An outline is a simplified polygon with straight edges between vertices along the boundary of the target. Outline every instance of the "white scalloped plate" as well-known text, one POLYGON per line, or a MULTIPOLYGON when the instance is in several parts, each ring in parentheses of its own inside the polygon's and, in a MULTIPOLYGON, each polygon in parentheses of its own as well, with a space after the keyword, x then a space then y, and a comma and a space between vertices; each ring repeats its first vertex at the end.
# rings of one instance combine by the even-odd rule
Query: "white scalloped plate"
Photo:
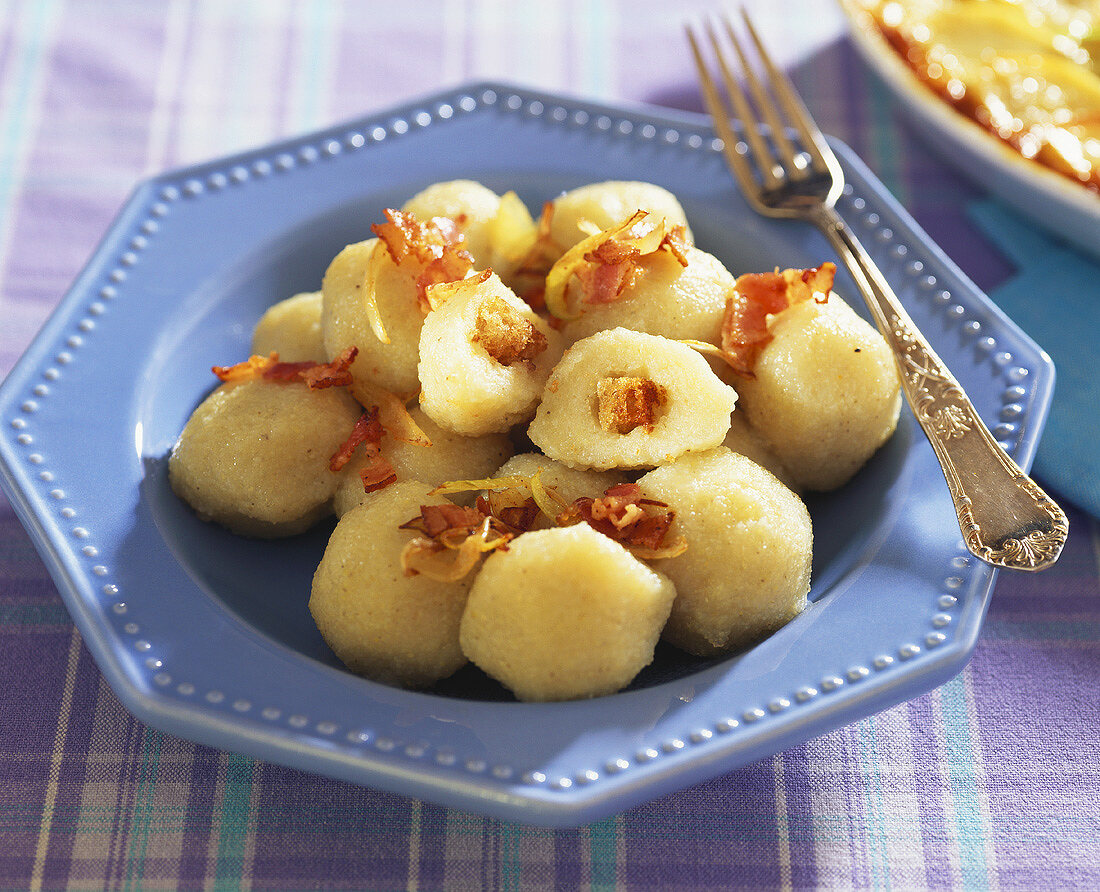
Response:
MULTIPOLYGON (((109 683, 136 716, 156 727, 206 744, 474 811, 544 825, 578 825, 729 770, 928 690, 958 672, 971 655, 995 576, 966 554, 934 454, 906 412, 896 435, 845 490, 810 502, 817 537, 811 607, 779 633, 742 655, 719 661, 694 660, 665 647, 628 691, 594 701, 522 705, 472 668, 426 694, 397 690, 347 674, 324 644, 307 614, 309 584, 329 528, 281 543, 250 541, 198 521, 166 485, 166 456, 190 412, 212 386, 210 367, 246 356, 251 329, 266 306, 297 291, 316 288, 329 261, 344 244, 363 237, 382 212, 431 182, 468 176, 501 191, 513 187, 533 208, 567 187, 613 178, 657 181, 681 197, 699 244, 737 272, 816 264, 830 256, 824 239, 806 227, 756 218, 740 200, 705 121, 643 108, 616 108, 494 84, 452 90, 330 130, 155 178, 139 186, 67 296, 0 389, 0 478, 109 683)), ((869 245, 911 313, 969 391, 982 415, 1019 464, 1029 465, 1049 404, 1054 373, 1048 358, 961 275, 843 145, 836 145, 850 181, 839 210, 869 245)))
POLYGON ((904 114, 914 123, 916 131, 936 154, 1023 215, 1038 222, 1076 247, 1100 259, 1100 196, 1037 162, 1025 158, 972 120, 952 108, 907 67, 877 30, 869 15, 856 0, 838 0, 850 22, 849 34, 859 54, 894 96, 904 114))

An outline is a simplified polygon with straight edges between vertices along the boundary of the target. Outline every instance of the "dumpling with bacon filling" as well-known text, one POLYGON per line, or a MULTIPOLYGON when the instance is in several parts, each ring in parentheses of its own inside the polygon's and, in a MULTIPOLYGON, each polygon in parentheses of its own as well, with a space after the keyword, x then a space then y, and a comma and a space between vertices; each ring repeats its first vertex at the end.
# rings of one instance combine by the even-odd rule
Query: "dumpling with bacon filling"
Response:
POLYGON ((594 334, 572 345, 550 375, 534 420, 528 428, 529 438, 547 455, 570 466, 597 469, 651 467, 673 461, 685 452, 702 451, 719 445, 729 429, 737 394, 714 374, 706 360, 691 347, 657 336, 620 328, 594 334))
POLYGON ((217 522, 242 535, 270 538, 298 534, 331 512, 333 497, 340 479, 329 467, 333 457, 354 428, 362 410, 344 386, 328 386, 325 382, 346 373, 347 358, 333 367, 305 363, 314 371, 260 357, 234 366, 214 369, 225 382, 195 408, 169 458, 169 479, 174 492, 191 505, 202 519, 217 522))
POLYGON ((420 403, 425 413, 442 427, 468 437, 504 431, 531 417, 547 376, 562 353, 561 336, 514 294, 489 270, 461 281, 431 287, 427 294, 433 307, 424 322, 420 338, 420 403))
POLYGON ((695 655, 710 656, 741 650, 777 630, 805 609, 810 583, 812 552, 812 529, 809 513, 800 499, 764 469, 746 457, 721 447, 709 452, 687 456, 642 475, 637 484, 647 497, 667 504, 676 513, 668 535, 683 537, 690 545, 683 553, 661 562, 661 569, 675 584, 678 594, 663 634, 669 642, 695 655))
POLYGON ((352 671, 381 682, 415 688, 427 686, 450 675, 467 663, 459 645, 459 626, 473 575, 467 574, 444 580, 406 571, 403 554, 421 533, 409 523, 425 515, 464 511, 444 498, 431 495, 429 484, 406 481, 390 485, 370 501, 347 512, 335 526, 313 579, 309 608, 321 634, 338 658, 352 671))
POLYGON ((431 284, 462 279, 473 269, 473 257, 462 248, 461 236, 454 224, 444 217, 423 222, 410 213, 389 209, 385 210, 386 222, 372 224, 372 230, 378 237, 346 246, 331 262, 322 281, 322 334, 327 355, 333 357, 354 344, 360 351, 351 371, 358 383, 382 388, 405 397, 416 393, 419 387, 417 372, 420 332, 428 306, 425 291, 431 284))
POLYGON ((552 701, 596 697, 622 690, 653 658, 654 650, 676 594, 668 577, 631 555, 627 549, 583 522, 572 526, 533 531, 521 535, 487 558, 471 589, 460 627, 460 646, 470 660, 524 701, 552 701))
POLYGON ((753 428, 763 435, 793 483, 801 489, 823 491, 835 489, 847 482, 892 435, 898 422, 901 400, 899 379, 893 354, 880 333, 831 291, 835 266, 829 262, 815 269, 744 275, 738 278, 723 334, 723 345, 732 360, 740 404, 753 428))
POLYGON ((300 293, 280 301, 273 305, 262 315, 253 332, 251 353, 266 356, 274 351, 282 361, 311 361, 323 362, 330 359, 324 346, 321 322, 322 308, 322 294, 318 291, 300 293))
POLYGON ((716 342, 720 334, 727 296, 736 280, 717 258, 686 243, 682 229, 670 228, 662 218, 641 211, 609 228, 580 241, 557 261, 547 275, 544 299, 550 312, 565 322, 561 330, 569 342, 609 328, 622 327, 676 339, 716 342))

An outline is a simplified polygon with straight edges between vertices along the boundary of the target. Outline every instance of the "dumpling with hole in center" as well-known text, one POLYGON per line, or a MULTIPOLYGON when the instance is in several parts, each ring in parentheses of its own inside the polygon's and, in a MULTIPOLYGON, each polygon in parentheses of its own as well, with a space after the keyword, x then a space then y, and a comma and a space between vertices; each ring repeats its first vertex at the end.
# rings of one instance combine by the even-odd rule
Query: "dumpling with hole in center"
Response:
POLYGON ((538 411, 528 430, 529 438, 547 455, 570 466, 599 469, 652 467, 670 462, 687 452, 704 451, 720 444, 728 431, 737 393, 716 376, 704 358, 689 347, 665 338, 620 328, 595 334, 572 345, 549 376, 538 411))
POLYGON ((561 336, 508 289, 494 273, 487 271, 460 281, 433 286, 427 290, 433 306, 423 324, 420 341, 421 408, 437 425, 466 437, 502 432, 531 417, 546 379, 562 352, 561 336))

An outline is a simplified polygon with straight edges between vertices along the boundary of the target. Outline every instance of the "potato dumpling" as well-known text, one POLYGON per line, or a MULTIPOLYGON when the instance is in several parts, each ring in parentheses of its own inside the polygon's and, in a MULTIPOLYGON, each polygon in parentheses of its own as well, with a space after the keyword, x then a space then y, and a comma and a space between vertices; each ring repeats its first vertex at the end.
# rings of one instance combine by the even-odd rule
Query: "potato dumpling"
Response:
POLYGON ((825 491, 844 485, 896 429, 901 401, 899 381, 892 353, 880 334, 833 292, 825 304, 809 301, 798 303, 776 315, 769 326, 773 339, 756 359, 755 378, 736 384, 748 421, 764 436, 796 485, 803 489, 825 491))
POLYGON ((657 336, 619 328, 591 335, 570 347, 549 377, 538 412, 528 431, 530 439, 548 456, 571 466, 597 469, 650 467, 672 461, 685 452, 706 450, 719 445, 728 431, 736 393, 717 378, 703 357, 685 345, 657 336))
POLYGON ((739 453, 765 468, 787 486, 797 491, 792 479, 766 439, 750 425, 743 410, 732 413, 730 429, 723 441, 722 445, 734 452, 739 453))
POLYGON ((517 423, 529 419, 551 369, 561 355, 561 336, 508 289, 494 273, 488 272, 459 281, 430 287, 430 300, 439 304, 426 316, 420 338, 420 401, 424 412, 442 427, 468 437, 505 431, 517 423))
POLYGON ((619 298, 609 303, 586 304, 578 279, 574 279, 567 290, 567 300, 581 315, 563 326, 562 332, 568 343, 605 329, 621 327, 675 339, 690 339, 718 344, 728 294, 735 284, 735 277, 713 256, 690 246, 687 251, 688 266, 682 266, 669 251, 660 250, 639 258, 635 281, 619 298))
POLYGON ((322 310, 322 293, 318 291, 298 294, 274 304, 264 313, 254 329, 251 345, 251 353, 266 356, 275 351, 281 361, 288 362, 313 361, 324 362, 330 359, 324 347, 321 322, 322 310))
POLYGON ((463 235, 462 247, 473 256, 477 270, 492 265, 493 257, 491 242, 492 223, 500 207, 501 197, 494 192, 476 181, 460 179, 437 183, 429 186, 412 197, 403 205, 402 210, 413 214, 419 221, 426 222, 435 217, 444 217, 452 220, 463 235))
POLYGON ((304 384, 253 380, 241 383, 222 385, 207 397, 192 414, 172 452, 169 463, 169 478, 174 491, 192 506, 201 518, 217 522, 236 532, 257 537, 288 536, 303 531, 331 511, 331 501, 340 479, 329 468, 330 459, 352 431, 362 409, 342 388, 311 390, 304 384))
POLYGON ((578 498, 586 496, 594 498, 603 495, 608 488, 625 482, 625 476, 617 472, 597 471, 571 467, 539 453, 528 452, 514 455, 498 469, 494 476, 520 476, 529 477, 541 471, 540 480, 544 486, 553 488, 570 504, 578 498))
POLYGON ((684 211, 678 199, 669 191, 654 184, 635 181, 606 181, 582 186, 565 193, 554 200, 550 231, 552 239, 564 251, 578 242, 588 234, 580 225, 585 222, 592 224, 599 230, 604 230, 624 221, 638 210, 645 210, 665 218, 670 226, 683 225, 688 242, 693 241, 684 211))
MULTIPOLYGON (((491 434, 480 437, 465 437, 440 428, 418 408, 412 408, 409 415, 432 442, 430 447, 395 440, 387 434, 382 441, 382 455, 393 467, 398 481, 417 480, 434 487, 448 481, 485 478, 492 475, 497 467, 514 451, 510 440, 506 434, 491 434)), ((365 493, 359 473, 366 461, 362 456, 352 460, 341 473, 341 481, 334 498, 334 511, 340 517, 354 507, 374 497, 376 493, 365 493)), ((470 503, 476 494, 457 493, 450 497, 453 502, 470 503)))
POLYGON ((325 349, 330 360, 350 346, 358 347, 359 353, 351 368, 352 377, 365 384, 374 385, 404 396, 414 394, 420 385, 417 376, 420 331, 424 317, 419 308, 415 278, 396 264, 383 244, 377 238, 348 245, 338 254, 327 269, 322 284, 322 330, 325 349), (376 250, 374 289, 378 310, 390 343, 382 343, 371 328, 366 301, 371 256, 376 250))
POLYGON ((439 582, 422 575, 404 576, 400 558, 403 548, 416 534, 398 527, 419 515, 423 505, 448 503, 446 499, 430 496, 428 484, 411 481, 396 483, 379 492, 375 498, 343 515, 334 530, 313 579, 309 609, 322 635, 337 657, 352 671, 378 681, 411 687, 425 687, 452 674, 466 662, 459 645, 459 625, 473 576, 454 582, 439 582))
POLYGON ((666 576, 642 563, 619 544, 584 524, 524 533, 510 543, 507 551, 495 551, 485 562, 472 587, 460 627, 461 647, 469 659, 524 701, 547 701, 601 696, 624 688, 652 660, 654 649, 676 593, 666 576))
POLYGON ((683 535, 689 544, 684 554, 661 561, 660 568, 675 584, 678 594, 663 635, 669 642, 691 653, 706 657, 745 648, 781 627, 804 609, 809 589, 812 553, 812 532, 809 514, 801 500, 764 469, 747 458, 720 446, 711 452, 686 456, 674 463, 648 472, 638 482, 646 496, 669 504, 676 514, 669 536, 683 535))

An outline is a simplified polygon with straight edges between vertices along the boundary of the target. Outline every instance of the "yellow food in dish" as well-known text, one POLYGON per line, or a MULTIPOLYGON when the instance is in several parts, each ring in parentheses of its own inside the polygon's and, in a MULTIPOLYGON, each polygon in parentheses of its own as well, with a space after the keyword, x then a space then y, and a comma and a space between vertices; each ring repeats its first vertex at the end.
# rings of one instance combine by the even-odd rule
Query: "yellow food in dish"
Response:
POLYGON ((612 181, 578 188, 547 204, 538 222, 512 191, 500 196, 472 180, 432 184, 369 228, 375 236, 336 251, 318 291, 277 302, 257 323, 250 359, 213 370, 223 383, 193 412, 169 460, 171 486, 200 516, 246 536, 294 536, 333 513, 337 519, 314 576, 308 606, 325 641, 348 669, 384 684, 428 688, 471 661, 524 701, 598 697, 624 688, 652 661, 659 638, 694 655, 713 658, 752 646, 798 615, 808 601, 813 535, 809 513, 795 490, 829 490, 845 483, 895 429, 901 399, 892 357, 883 339, 831 291, 834 265, 734 276, 718 259, 693 245, 683 210, 672 194, 652 184, 612 181))
POLYGON ((869 20, 919 78, 955 108, 1021 154, 1095 191, 1100 190, 1100 42, 1100 4, 1085 0, 849 0, 867 12, 869 20))

